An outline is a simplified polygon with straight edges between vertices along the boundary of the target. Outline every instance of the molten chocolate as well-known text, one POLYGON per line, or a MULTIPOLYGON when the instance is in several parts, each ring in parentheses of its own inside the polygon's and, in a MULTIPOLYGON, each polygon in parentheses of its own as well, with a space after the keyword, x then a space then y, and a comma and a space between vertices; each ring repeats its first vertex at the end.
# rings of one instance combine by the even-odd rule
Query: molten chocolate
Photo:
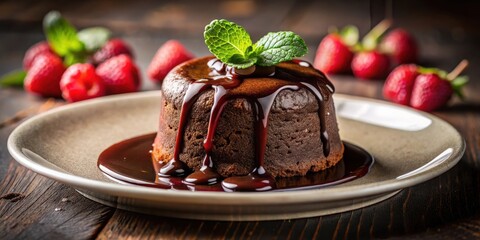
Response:
MULTIPOLYGON (((176 177, 159 177, 158 172, 152 163, 150 154, 151 144, 155 137, 155 133, 145 135, 125 140, 113 145, 102 152, 99 158, 98 165, 99 169, 108 176, 123 183, 166 189, 201 191, 261 191, 270 190, 269 183, 262 182, 261 177, 257 176, 257 171, 247 176, 234 177, 230 177, 223 180, 224 184, 221 184, 218 178, 216 183, 208 181, 208 171, 205 177, 207 184, 198 185, 190 184, 188 179, 192 174, 188 178, 176 177)), ((364 150, 356 146, 349 143, 345 143, 344 159, 334 166, 323 171, 310 173, 304 176, 276 178, 276 191, 289 191, 321 188, 347 182, 364 176, 369 170, 373 163, 373 159, 370 154, 364 150)), ((188 174, 191 170, 186 170, 188 174)), ((195 171, 194 174, 200 171, 195 171)))
MULTIPOLYGON (((283 90, 297 91, 302 88, 308 90, 316 98, 318 106, 317 113, 320 121, 320 138, 325 158, 330 154, 330 144, 326 126, 326 108, 325 103, 334 91, 334 87, 324 74, 313 68, 307 61, 295 60, 272 67, 264 67, 254 66, 248 69, 238 70, 227 66, 217 59, 213 58, 204 58, 194 65, 185 65, 178 70, 186 76, 191 76, 181 106, 180 115, 173 153, 173 158, 165 162, 153 161, 153 166, 159 177, 156 182, 167 188, 183 185, 195 190, 204 189, 209 189, 220 184, 225 191, 265 191, 278 188, 275 178, 264 168, 264 161, 267 142, 268 118, 274 102, 278 94, 283 90), (227 102, 236 99, 245 99, 252 107, 254 119, 255 167, 247 176, 233 176, 224 179, 216 170, 212 159, 213 139, 222 113, 227 102), (193 105, 202 94, 210 89, 214 90, 213 101, 208 122, 208 129, 203 143, 204 155, 201 167, 194 172, 179 158, 184 142, 184 134, 187 122, 193 105)), ((112 176, 106 169, 116 169, 115 164, 106 164, 105 155, 109 156, 108 159, 115 159, 112 154, 119 151, 115 145, 111 147, 118 150, 106 150, 101 156, 99 165, 103 171, 112 176)), ((133 182, 119 177, 121 181, 133 182)), ((132 179, 143 179, 133 175, 132 179)), ((123 152, 128 155, 132 152, 123 152)), ((124 172, 120 175, 125 176, 124 172)))

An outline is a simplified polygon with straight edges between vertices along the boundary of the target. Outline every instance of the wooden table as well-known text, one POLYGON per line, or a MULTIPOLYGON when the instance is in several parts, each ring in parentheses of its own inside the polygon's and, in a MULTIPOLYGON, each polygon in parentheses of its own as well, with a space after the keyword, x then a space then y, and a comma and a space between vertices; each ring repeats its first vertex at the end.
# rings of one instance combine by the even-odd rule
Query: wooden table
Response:
MULTIPOLYGON (((420 3, 416 1, 389 2, 379 1, 353 1, 345 5, 334 1, 321 2, 309 1, 294 2, 284 1, 197 1, 141 1, 98 1, 66 2, 54 1, 12 1, 0 2, 0 74, 20 67, 24 51, 32 44, 42 39, 41 22, 43 16, 49 9, 58 9, 79 28, 97 25, 107 26, 134 46, 137 62, 143 73, 158 46, 168 39, 179 39, 198 56, 208 54, 202 38, 203 26, 215 18, 226 18, 244 25, 256 39, 268 31, 290 29, 302 35, 310 46, 310 52, 306 58, 312 60, 318 43, 330 25, 357 24, 363 33, 385 16, 393 16, 396 24, 411 30, 420 42, 422 64, 451 69, 463 58, 469 59, 471 64, 467 72, 471 82, 465 90, 467 101, 454 100, 449 107, 432 113, 453 125, 465 138, 467 149, 459 164, 446 173, 427 182, 404 190, 393 198, 366 208, 334 215, 293 220, 254 222, 232 222, 185 220, 139 214, 104 206, 80 196, 74 189, 36 174, 15 162, 6 149, 7 136, 25 119, 50 108, 65 104, 62 100, 49 101, 25 93, 22 89, 6 88, 0 90, 0 194, 0 239, 72 239, 172 238, 252 238, 256 239, 275 238, 307 239, 316 238, 381 238, 385 237, 438 239, 445 238, 480 238, 480 94, 479 45, 478 18, 479 3, 465 1, 456 3, 431 1, 420 3)), ((361 81, 347 75, 331 77, 339 93, 382 99, 381 93, 382 81, 361 81)), ((144 76, 143 90, 159 89, 144 76)))

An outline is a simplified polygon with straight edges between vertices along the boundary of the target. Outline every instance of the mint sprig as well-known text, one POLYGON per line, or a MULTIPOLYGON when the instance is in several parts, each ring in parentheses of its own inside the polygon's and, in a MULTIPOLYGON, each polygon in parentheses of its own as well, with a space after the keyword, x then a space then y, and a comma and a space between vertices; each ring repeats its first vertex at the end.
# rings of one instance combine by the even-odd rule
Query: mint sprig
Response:
POLYGON ((45 16, 43 21, 44 31, 48 42, 55 53, 64 58, 65 65, 71 65, 75 63, 84 61, 85 57, 85 48, 84 44, 80 41, 77 35, 77 32, 73 25, 69 23, 66 19, 62 17, 60 13, 56 11, 51 11, 45 16))
POLYGON ((307 52, 307 47, 303 39, 299 36, 292 32, 286 31, 268 33, 268 34, 260 39, 257 43, 253 44, 249 34, 244 28, 232 22, 223 19, 219 20, 214 20, 206 26, 204 34, 205 42, 210 52, 216 56, 221 61, 230 66, 241 69, 247 68, 253 65, 266 66, 272 66, 284 61, 288 61, 294 58, 304 56, 307 52))

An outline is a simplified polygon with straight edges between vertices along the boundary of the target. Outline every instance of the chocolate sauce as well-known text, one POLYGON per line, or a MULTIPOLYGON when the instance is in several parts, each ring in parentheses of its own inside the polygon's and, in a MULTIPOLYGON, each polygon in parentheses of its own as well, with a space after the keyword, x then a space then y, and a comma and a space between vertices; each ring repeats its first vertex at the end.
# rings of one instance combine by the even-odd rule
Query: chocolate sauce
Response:
MULTIPOLYGON (((373 159, 369 153, 359 147, 344 141, 345 150, 343 159, 334 166, 323 171, 309 173, 305 176, 279 178, 275 179, 275 188, 271 187, 271 183, 265 182, 264 176, 267 174, 261 165, 257 170, 246 176, 224 178, 223 183, 219 182, 223 179, 215 177, 217 172, 213 172, 216 180, 205 184, 193 184, 187 179, 194 176, 200 171, 196 171, 187 177, 181 177, 175 176, 163 177, 159 175, 152 163, 150 151, 151 146, 156 134, 154 133, 129 139, 123 141, 115 144, 103 151, 99 157, 98 164, 99 169, 107 176, 113 179, 123 183, 166 189, 198 191, 264 191, 268 190, 279 191, 289 191, 311 189, 315 189, 339 184, 359 178, 367 174, 373 163, 373 159)), ((209 177, 211 167, 210 170, 203 170, 207 179, 213 179, 214 177, 209 177)))
MULTIPOLYGON (((318 115, 320 119, 320 135, 324 155, 328 156, 330 149, 328 136, 325 124, 326 124, 325 102, 334 91, 334 87, 322 73, 312 68, 309 63, 298 60, 292 61, 293 65, 299 66, 314 72, 304 74, 300 71, 286 67, 265 67, 253 66, 248 69, 238 70, 227 66, 217 59, 211 59, 208 63, 211 72, 202 75, 209 78, 195 79, 189 84, 182 103, 176 140, 172 159, 159 169, 159 176, 164 177, 175 176, 180 177, 186 175, 190 169, 179 158, 182 148, 185 126, 193 105, 201 94, 208 90, 213 88, 215 92, 209 120, 207 134, 203 143, 205 155, 201 168, 185 178, 185 184, 194 185, 210 185, 218 183, 221 177, 216 171, 211 156, 214 135, 225 105, 228 101, 240 98, 245 99, 251 104, 254 116, 255 142, 255 158, 256 166, 250 174, 246 176, 232 179, 227 179, 222 182, 223 187, 232 191, 247 190, 248 187, 237 185, 237 181, 243 182, 250 181, 250 190, 258 191, 263 190, 270 190, 275 188, 275 180, 264 168, 264 158, 267 142, 268 117, 272 106, 279 92, 286 89, 295 91, 304 88, 308 90, 316 97, 318 104, 318 115), (285 80, 270 85, 266 84, 254 91, 242 91, 241 86, 244 79, 255 77, 260 78, 273 78, 285 80)), ((154 164, 162 164, 154 162, 154 164)))
POLYGON ((153 160, 154 168, 159 177, 156 181, 167 187, 172 186, 189 186, 189 189, 198 189, 202 188, 213 189, 219 184, 226 191, 265 191, 278 188, 275 178, 270 175, 264 167, 264 163, 268 132, 268 118, 273 104, 278 94, 283 90, 289 90, 296 91, 303 88, 312 93, 316 98, 318 105, 318 114, 320 125, 320 136, 324 157, 328 156, 330 152, 330 145, 326 127, 326 108, 325 103, 334 91, 334 87, 324 74, 314 68, 307 62, 299 60, 294 60, 287 64, 282 64, 272 67, 253 66, 247 69, 238 70, 225 65, 219 60, 214 58, 208 61, 208 72, 205 72, 206 66, 202 65, 199 70, 195 70, 200 77, 191 79, 182 101, 178 127, 173 154, 173 158, 165 162, 160 162, 153 160), (256 166, 248 175, 223 179, 216 171, 212 159, 213 139, 220 119, 225 106, 228 102, 239 98, 248 100, 252 108, 254 117, 255 160, 256 166), (207 133, 203 142, 204 154, 201 168, 193 172, 179 157, 184 143, 184 132, 193 105, 202 94, 210 89, 214 90, 213 104, 210 113, 207 133), (255 87, 245 88, 244 80, 255 80, 255 87), (277 81, 271 81, 273 77, 277 81), (181 180, 181 184, 176 183, 181 180))

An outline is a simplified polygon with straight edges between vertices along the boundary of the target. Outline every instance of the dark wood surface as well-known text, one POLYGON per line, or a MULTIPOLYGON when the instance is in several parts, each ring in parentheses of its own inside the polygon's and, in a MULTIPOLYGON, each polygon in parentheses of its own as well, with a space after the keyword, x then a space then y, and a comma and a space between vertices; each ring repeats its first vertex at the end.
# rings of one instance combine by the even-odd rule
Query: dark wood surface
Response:
MULTIPOLYGON (((0 1, 0 74, 20 68, 24 52, 30 45, 43 39, 41 21, 44 14, 52 9, 58 9, 79 28, 98 25, 106 26, 133 45, 137 62, 143 73, 157 48, 167 39, 177 38, 199 57, 208 53, 202 38, 203 26, 215 18, 226 18, 244 25, 255 39, 269 31, 288 29, 301 34, 310 46, 310 52, 306 58, 312 60, 318 43, 330 25, 357 24, 363 33, 387 15, 393 17, 396 24, 412 31, 419 40, 421 51, 421 63, 451 70, 463 57, 470 61, 470 67, 466 72, 470 77, 470 84, 465 90, 467 101, 454 100, 448 107, 432 113, 452 124, 462 134, 467 144, 466 152, 459 164, 446 173, 429 181, 404 190, 392 198, 378 204, 358 210, 327 216, 293 220, 253 222, 198 221, 152 216, 124 211, 102 205, 84 198, 72 188, 34 173, 15 162, 6 149, 7 136, 26 118, 66 103, 60 100, 48 100, 29 95, 21 89, 10 88, 0 89, 0 228, 0 239, 122 239, 127 238, 158 239, 190 238, 201 239, 231 238, 248 239, 310 239, 314 238, 357 239, 374 238, 467 239, 480 238, 480 90, 479 49, 480 36, 478 29, 480 4, 473 1, 449 2, 427 1, 349 1, 340 3, 336 1, 258 1, 248 0, 226 1, 140 1, 52 1, 0 1)), ((361 81, 346 75, 331 77, 339 93, 382 99, 381 93, 382 81, 361 81)), ((143 90, 159 89, 144 76, 143 90)))

